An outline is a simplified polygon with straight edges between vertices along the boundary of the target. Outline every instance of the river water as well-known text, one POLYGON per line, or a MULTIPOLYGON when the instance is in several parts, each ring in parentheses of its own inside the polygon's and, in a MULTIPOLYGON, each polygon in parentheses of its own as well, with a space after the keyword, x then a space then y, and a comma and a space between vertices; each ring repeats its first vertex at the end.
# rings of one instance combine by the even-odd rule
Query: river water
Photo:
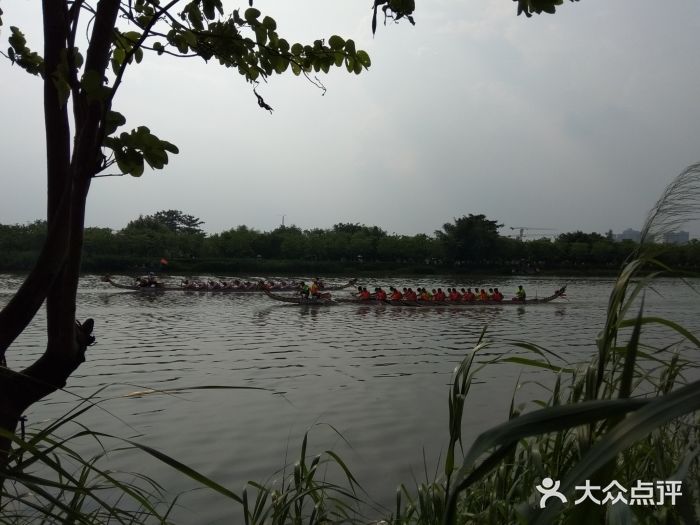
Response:
MULTIPOLYGON (((561 356, 555 364, 587 362, 595 352, 595 337, 602 327, 612 279, 497 278, 491 283, 434 278, 405 281, 397 279, 363 280, 369 286, 497 286, 509 296, 522 283, 530 297, 550 295, 559 285, 568 282, 568 300, 524 307, 508 306, 461 309, 358 306, 302 307, 275 302, 259 294, 166 293, 148 294, 121 291, 86 275, 79 287, 79 318, 94 317, 98 344, 90 348, 87 360, 70 379, 66 392, 59 392, 30 410, 28 425, 35 429, 74 408, 79 398, 95 395, 100 404, 79 417, 90 428, 152 445, 239 493, 247 480, 278 482, 284 465, 296 461, 305 431, 309 431, 308 453, 315 454, 330 448, 340 455, 376 504, 391 506, 399 482, 413 487, 415 479, 432 478, 447 441, 447 396, 452 370, 475 344, 485 326, 492 345, 479 354, 479 363, 507 354, 536 358, 508 343, 520 339, 543 346, 561 356), (206 386, 247 388, 200 389, 206 386), (159 393, 138 394, 151 389, 159 393)), ((515 396, 519 402, 549 396, 531 380, 550 382, 552 373, 497 363, 480 370, 467 400, 463 422, 465 446, 485 429, 506 419, 518 379, 526 385, 515 396)), ((106 459, 118 469, 151 475, 173 492, 184 492, 174 515, 186 523, 228 523, 241 520, 238 504, 205 490, 188 491, 196 485, 142 454, 114 452, 106 459)), ((679 280, 660 280, 647 296, 646 313, 672 319, 696 334, 700 333, 698 294, 679 280)), ((9 367, 24 367, 43 351, 45 318, 43 310, 7 354, 9 367)), ((5 304, 22 281, 16 276, 0 275, 0 304, 5 304)), ((645 330, 645 339, 669 344, 681 339, 669 330, 645 330)), ((698 352, 681 344, 682 351, 699 358, 698 352)))

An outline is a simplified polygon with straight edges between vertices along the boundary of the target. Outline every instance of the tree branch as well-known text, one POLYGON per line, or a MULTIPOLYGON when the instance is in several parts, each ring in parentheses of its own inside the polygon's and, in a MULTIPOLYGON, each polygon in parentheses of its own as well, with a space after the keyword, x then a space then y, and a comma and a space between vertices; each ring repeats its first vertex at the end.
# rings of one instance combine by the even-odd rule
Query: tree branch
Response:
POLYGON ((112 91, 111 100, 115 96, 116 92, 122 81, 123 76, 127 66, 134 55, 149 35, 151 28, 156 24, 160 17, 180 1, 181 0, 172 0, 156 13, 143 30, 143 31, 139 39, 126 54, 114 81, 112 91))

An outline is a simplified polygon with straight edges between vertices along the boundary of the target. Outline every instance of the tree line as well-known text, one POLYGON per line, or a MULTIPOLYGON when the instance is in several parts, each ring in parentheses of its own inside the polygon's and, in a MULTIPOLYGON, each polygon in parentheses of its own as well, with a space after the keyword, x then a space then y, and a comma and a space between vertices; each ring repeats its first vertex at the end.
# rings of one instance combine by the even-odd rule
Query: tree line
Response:
MULTIPOLYGON (((203 220, 177 210, 164 210, 132 220, 121 230, 94 227, 85 229, 83 271, 127 271, 141 269, 199 270, 237 268, 225 262, 246 261, 240 268, 245 269, 265 261, 294 261, 289 269, 318 268, 319 263, 332 263, 388 269, 439 268, 457 271, 485 271, 528 272, 571 270, 576 271, 617 270, 637 244, 631 241, 615 242, 610 234, 576 232, 564 233, 555 238, 520 240, 498 234, 501 224, 482 215, 469 214, 445 224, 433 234, 400 235, 388 233, 380 227, 349 223, 338 223, 329 228, 302 229, 296 226, 281 226, 271 231, 262 231, 243 225, 210 235, 202 230, 203 220)), ((38 221, 24 225, 0 225, 0 269, 6 270, 27 270, 35 261, 46 235, 46 222, 38 221)), ((694 240, 685 245, 659 246, 661 260, 676 268, 696 269, 700 268, 700 243, 694 240)))

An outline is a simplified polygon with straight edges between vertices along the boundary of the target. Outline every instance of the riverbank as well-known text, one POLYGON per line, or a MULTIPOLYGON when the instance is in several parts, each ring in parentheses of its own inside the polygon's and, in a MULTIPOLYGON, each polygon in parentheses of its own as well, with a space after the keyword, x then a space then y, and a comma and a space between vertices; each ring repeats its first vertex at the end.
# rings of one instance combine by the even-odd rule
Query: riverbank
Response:
MULTIPOLYGON (((461 265, 434 263, 429 264, 411 261, 392 262, 382 261, 315 261, 299 259, 217 258, 182 259, 169 259, 167 265, 151 258, 85 256, 81 268, 83 273, 139 275, 150 272, 178 275, 281 276, 316 275, 325 276, 386 277, 399 277, 443 275, 498 276, 541 276, 612 277, 618 274, 619 268, 611 266, 580 265, 576 266, 532 266, 499 262, 480 265, 461 265)), ((0 273, 25 273, 31 269, 35 259, 35 253, 13 254, 12 261, 0 256, 0 273)), ((693 270, 700 271, 700 267, 693 270)))

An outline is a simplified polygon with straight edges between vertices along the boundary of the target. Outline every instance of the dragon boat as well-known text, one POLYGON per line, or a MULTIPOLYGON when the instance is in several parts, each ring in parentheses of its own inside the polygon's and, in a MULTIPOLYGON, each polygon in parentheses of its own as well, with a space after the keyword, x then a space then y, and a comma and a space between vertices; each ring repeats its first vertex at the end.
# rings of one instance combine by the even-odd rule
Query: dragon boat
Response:
POLYGON ((262 291, 272 299, 290 304, 314 306, 327 306, 344 304, 404 306, 411 307, 442 307, 459 309, 483 306, 518 306, 548 303, 558 298, 566 297, 566 284, 558 289, 551 295, 544 297, 521 300, 485 301, 458 302, 448 301, 429 301, 385 300, 350 298, 332 298, 328 297, 314 298, 305 298, 297 296, 278 294, 266 289, 262 291))
MULTIPOLYGON (((131 285, 127 285, 116 282, 109 276, 105 276, 100 279, 108 283, 114 287, 126 290, 142 292, 170 292, 174 291, 187 292, 235 293, 260 293, 269 289, 259 283, 251 287, 222 287, 218 288, 212 287, 205 287, 197 288, 182 286, 169 286, 159 282, 154 285, 147 286, 131 285)), ((342 285, 324 287, 322 291, 339 291, 351 287, 356 283, 357 279, 353 279, 342 285)), ((287 286, 273 289, 276 291, 294 291, 298 290, 298 286, 287 286)))

